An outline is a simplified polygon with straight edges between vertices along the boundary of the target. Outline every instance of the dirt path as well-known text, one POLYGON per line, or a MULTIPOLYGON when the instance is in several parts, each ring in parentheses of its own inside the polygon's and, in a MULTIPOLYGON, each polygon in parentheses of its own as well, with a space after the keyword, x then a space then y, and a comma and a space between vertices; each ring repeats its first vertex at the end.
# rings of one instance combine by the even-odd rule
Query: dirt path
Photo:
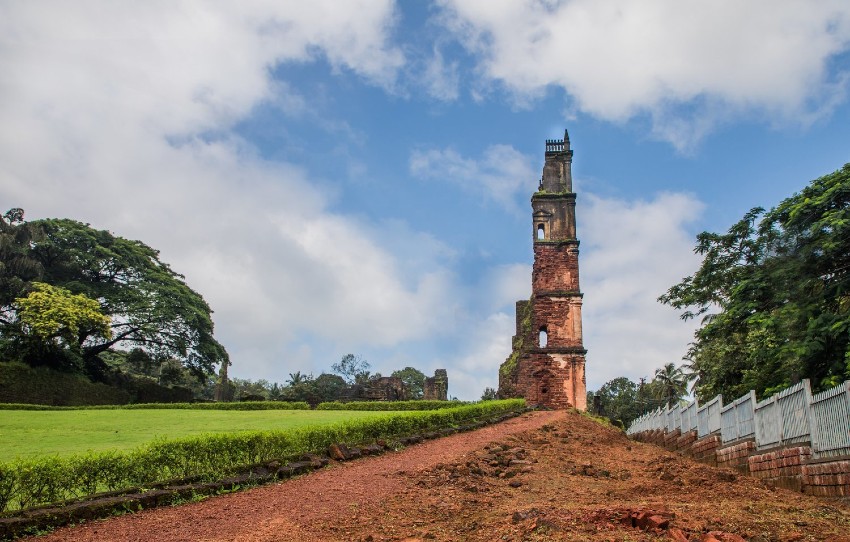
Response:
POLYGON ((409 447, 399 452, 338 464, 300 478, 176 507, 151 510, 76 527, 61 529, 46 537, 38 538, 39 542, 156 541, 318 541, 328 540, 326 533, 316 533, 315 525, 353 516, 360 510, 378 507, 379 503, 405 490, 409 476, 446 462, 452 462, 492 441, 537 428, 565 417, 565 412, 535 412, 472 432, 458 434, 409 447))
POLYGON ((316 541, 421 541, 668 540, 680 534, 679 540, 789 542, 800 540, 850 542, 850 507, 845 503, 821 500, 782 490, 771 490, 756 480, 699 464, 652 446, 632 442, 619 432, 583 416, 562 412, 536 412, 490 427, 413 446, 402 451, 340 464, 293 480, 176 507, 152 510, 56 531, 37 542, 76 541, 237 541, 241 542, 316 541), (641 530, 621 521, 632 513, 650 510, 669 523, 669 530, 641 530))

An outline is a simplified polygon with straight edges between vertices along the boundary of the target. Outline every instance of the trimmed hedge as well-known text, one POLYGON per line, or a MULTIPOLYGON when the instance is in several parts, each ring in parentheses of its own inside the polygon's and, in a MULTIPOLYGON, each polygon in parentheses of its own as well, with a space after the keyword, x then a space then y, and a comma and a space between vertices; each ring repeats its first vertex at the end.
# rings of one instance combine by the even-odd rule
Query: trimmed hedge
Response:
POLYGON ((410 400, 408 401, 356 401, 343 403, 338 401, 321 403, 315 408, 318 410, 344 410, 367 411, 401 411, 424 410, 436 410, 461 406, 470 404, 469 402, 453 401, 423 400, 410 400))
POLYGON ((131 403, 152 403, 187 402, 193 399, 193 392, 187 388, 162 386, 152 379, 119 373, 107 375, 107 382, 92 382, 82 375, 57 371, 44 367, 34 367, 18 362, 0 362, 0 403, 49 405, 62 406, 125 405, 131 403))
POLYGON ((33 403, 45 405, 78 405, 127 404, 133 399, 128 391, 100 383, 94 383, 82 376, 50 370, 44 367, 31 367, 25 364, 16 362, 1 362, 0 367, 0 403, 33 403))
POLYGON ((305 402, 263 401, 254 402, 227 402, 205 403, 150 403, 119 405, 73 406, 57 406, 11 403, 0 403, 0 410, 111 410, 164 409, 207 410, 239 410, 243 411, 254 410, 310 410, 310 405, 305 402))
POLYGON ((289 461, 308 453, 324 453, 331 444, 344 443, 353 445, 407 436, 465 424, 477 420, 499 416, 525 409, 524 399, 498 400, 430 411, 399 412, 371 418, 314 426, 288 431, 271 431, 216 434, 172 440, 160 439, 129 452, 111 451, 76 455, 65 458, 49 457, 16 461, 0 465, 0 511, 27 508, 88 496, 99 491, 114 491, 137 487, 147 487, 160 482, 191 477, 212 481, 223 478, 247 466, 273 460, 289 461))

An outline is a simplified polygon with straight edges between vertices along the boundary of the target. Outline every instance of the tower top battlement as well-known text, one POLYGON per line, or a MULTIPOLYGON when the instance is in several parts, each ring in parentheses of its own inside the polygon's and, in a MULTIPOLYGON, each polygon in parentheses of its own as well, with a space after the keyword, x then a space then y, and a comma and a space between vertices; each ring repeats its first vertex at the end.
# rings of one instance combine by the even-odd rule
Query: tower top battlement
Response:
POLYGON ((566 152, 570 152, 570 142, 568 132, 565 128, 564 138, 562 140, 552 139, 547 139, 545 142, 545 154, 547 155, 558 154, 566 152))

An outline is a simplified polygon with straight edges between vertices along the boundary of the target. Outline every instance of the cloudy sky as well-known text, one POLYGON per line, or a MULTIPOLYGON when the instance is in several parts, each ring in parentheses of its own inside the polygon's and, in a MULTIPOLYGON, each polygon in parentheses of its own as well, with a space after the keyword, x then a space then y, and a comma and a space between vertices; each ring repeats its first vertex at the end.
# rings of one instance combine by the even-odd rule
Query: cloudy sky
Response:
POLYGON ((0 206, 25 208, 28 218, 70 217, 153 246, 213 307, 217 336, 230 352, 235 377, 281 381, 297 370, 319 374, 348 352, 360 354, 384 375, 409 365, 425 371, 448 369, 451 396, 476 400, 486 386, 496 387, 498 366, 509 353, 516 300, 529 297, 532 254, 529 198, 541 174, 545 139, 561 137, 568 128, 574 150, 589 390, 617 376, 638 378, 682 357, 694 328, 654 299, 699 264, 691 250, 698 231, 723 231, 751 207, 772 205, 850 160, 850 4, 846 1, 516 0, 404 2, 373 0, 162 1, 0 0, 0 206))

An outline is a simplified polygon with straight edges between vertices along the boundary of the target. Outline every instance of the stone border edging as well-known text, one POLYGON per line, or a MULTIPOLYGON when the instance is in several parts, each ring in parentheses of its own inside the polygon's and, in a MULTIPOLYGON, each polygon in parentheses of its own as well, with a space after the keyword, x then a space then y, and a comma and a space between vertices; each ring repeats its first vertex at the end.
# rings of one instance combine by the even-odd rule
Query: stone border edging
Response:
POLYGON ((102 493, 56 506, 49 505, 27 509, 0 517, 0 540, 9 540, 20 537, 33 535, 67 525, 104 518, 120 514, 176 504, 200 497, 205 497, 269 483, 308 473, 326 466, 332 461, 347 461, 370 455, 377 455, 388 451, 461 432, 471 431, 521 415, 535 409, 526 408, 485 420, 481 420, 454 428, 448 428, 419 435, 413 435, 388 441, 380 439, 373 444, 357 447, 349 447, 344 444, 333 444, 328 449, 326 455, 306 454, 299 460, 282 464, 275 460, 245 467, 243 473, 214 482, 203 482, 197 477, 154 484, 147 488, 132 488, 106 493, 102 493))

